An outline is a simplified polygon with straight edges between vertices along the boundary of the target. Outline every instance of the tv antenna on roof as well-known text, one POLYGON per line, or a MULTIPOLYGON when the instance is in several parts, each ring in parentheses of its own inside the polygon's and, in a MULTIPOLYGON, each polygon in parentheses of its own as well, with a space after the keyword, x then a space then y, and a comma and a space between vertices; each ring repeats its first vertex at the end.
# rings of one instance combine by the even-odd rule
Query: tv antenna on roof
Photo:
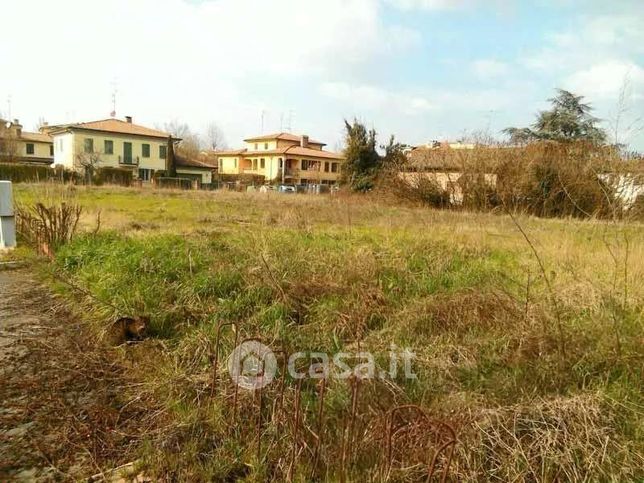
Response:
POLYGON ((292 108, 291 110, 290 108, 288 116, 287 124, 285 127, 285 131, 289 132, 290 133, 292 132, 292 128, 293 116, 294 112, 292 108))
POLYGON ((116 79, 113 79, 111 83, 112 88, 112 92, 111 96, 112 100, 112 110, 109 115, 113 118, 117 117, 116 116, 116 98, 118 90, 117 89, 117 83, 116 79))

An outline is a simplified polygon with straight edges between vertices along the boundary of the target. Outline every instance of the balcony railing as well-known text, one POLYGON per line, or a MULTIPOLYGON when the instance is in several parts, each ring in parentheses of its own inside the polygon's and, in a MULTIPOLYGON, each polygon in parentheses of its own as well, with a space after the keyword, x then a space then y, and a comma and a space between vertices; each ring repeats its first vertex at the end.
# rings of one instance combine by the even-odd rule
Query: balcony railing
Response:
POLYGON ((286 168, 285 171, 285 176, 298 177, 300 174, 300 169, 296 168, 286 168))
POLYGON ((118 161, 120 165, 131 166, 138 166, 139 164, 139 156, 133 157, 131 156, 127 157, 119 155, 118 157, 118 161))

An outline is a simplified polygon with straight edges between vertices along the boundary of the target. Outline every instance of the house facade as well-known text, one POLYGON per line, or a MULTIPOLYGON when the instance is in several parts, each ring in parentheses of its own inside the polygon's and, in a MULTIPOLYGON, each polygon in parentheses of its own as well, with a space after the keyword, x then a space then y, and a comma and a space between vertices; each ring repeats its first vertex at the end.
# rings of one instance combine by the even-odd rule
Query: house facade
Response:
POLYGON ((134 124, 131 117, 127 117, 123 120, 113 118, 90 122, 52 126, 42 129, 46 134, 50 135, 53 141, 54 164, 79 171, 92 167, 109 167, 131 169, 135 179, 150 181, 156 171, 166 169, 167 148, 169 140, 178 141, 165 132, 134 124))
POLYGON ((245 147, 239 150, 221 151, 215 152, 219 174, 228 175, 249 175, 264 176, 265 182, 278 182, 290 184, 334 184, 338 182, 345 159, 343 155, 323 150, 325 144, 311 139, 305 135, 299 136, 288 133, 278 133, 244 139, 245 147))
POLYGON ((52 138, 46 133, 25 132, 18 119, 11 122, 0 119, 0 161, 15 162, 27 164, 51 165, 54 159, 53 142, 52 138))

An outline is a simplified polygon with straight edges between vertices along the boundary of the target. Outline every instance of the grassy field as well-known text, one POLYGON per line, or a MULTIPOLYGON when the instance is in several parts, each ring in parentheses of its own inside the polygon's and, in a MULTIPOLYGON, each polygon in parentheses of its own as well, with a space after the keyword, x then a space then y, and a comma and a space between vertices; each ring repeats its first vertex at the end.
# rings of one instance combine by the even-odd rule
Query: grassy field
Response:
MULTIPOLYGON (((400 205, 367 197, 173 192, 127 189, 16 185, 18 203, 73 201, 84 207, 79 237, 59 250, 53 264, 46 269, 93 294, 89 297, 61 283, 56 284, 101 337, 116 314, 150 314, 150 338, 141 344, 114 349, 114 357, 129 361, 140 383, 124 396, 124 403, 143 398, 155 402, 153 429, 146 429, 143 440, 124 460, 138 459, 146 472, 186 481, 346 480, 351 481, 418 481, 426 471, 433 425, 400 427, 390 466, 386 465, 386 414, 395 405, 416 404, 423 408, 433 421, 447 421, 459 435, 448 479, 462 481, 637 481, 644 478, 643 374, 644 354, 644 225, 552 219, 436 210, 400 205), (217 323, 223 321, 238 323, 237 340, 254 336, 286 351, 371 351, 380 362, 393 345, 416 353, 412 366, 418 378, 362 381, 352 410, 352 381, 328 380, 320 419, 320 386, 306 380, 298 397, 297 383, 287 377, 283 394, 276 382, 263 391, 261 413, 254 394, 241 391, 235 408, 233 385, 224 363, 237 339, 231 330, 222 331, 217 388, 211 389, 217 323)), ((441 455, 436 469, 443 470, 448 460, 441 455)))

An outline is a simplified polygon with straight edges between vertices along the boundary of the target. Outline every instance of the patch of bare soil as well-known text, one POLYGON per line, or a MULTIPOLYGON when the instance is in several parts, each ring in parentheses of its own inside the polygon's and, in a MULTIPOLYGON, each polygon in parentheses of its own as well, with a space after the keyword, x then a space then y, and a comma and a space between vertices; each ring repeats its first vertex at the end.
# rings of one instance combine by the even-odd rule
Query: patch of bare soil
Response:
POLYGON ((27 269, 0 270, 0 481, 55 481, 78 480, 132 461, 142 437, 150 428, 149 412, 140 399, 128 400, 128 369, 116 361, 109 349, 93 342, 82 322, 73 318, 49 292, 35 280, 27 269))

